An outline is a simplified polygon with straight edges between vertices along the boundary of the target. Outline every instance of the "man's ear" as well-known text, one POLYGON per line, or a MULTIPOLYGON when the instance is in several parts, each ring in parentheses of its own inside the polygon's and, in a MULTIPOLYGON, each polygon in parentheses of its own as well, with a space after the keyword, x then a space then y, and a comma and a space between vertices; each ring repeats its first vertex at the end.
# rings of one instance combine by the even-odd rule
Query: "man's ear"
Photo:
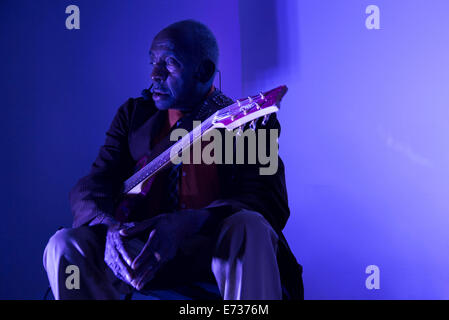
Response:
POLYGON ((196 77, 200 82, 205 83, 209 82, 212 78, 216 70, 215 69, 215 65, 211 60, 207 59, 208 60, 203 60, 198 67, 196 75, 196 77))

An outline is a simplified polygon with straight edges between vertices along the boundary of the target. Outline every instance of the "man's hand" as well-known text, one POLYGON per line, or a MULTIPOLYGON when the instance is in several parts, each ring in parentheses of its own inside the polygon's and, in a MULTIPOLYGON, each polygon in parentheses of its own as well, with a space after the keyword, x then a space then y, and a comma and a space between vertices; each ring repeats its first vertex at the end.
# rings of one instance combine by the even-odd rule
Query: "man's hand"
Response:
MULTIPOLYGON (((122 227, 119 223, 115 224, 109 224, 106 236, 105 255, 104 260, 109 267, 119 279, 131 285, 131 281, 133 280, 133 271, 130 266, 134 258, 137 256, 144 244, 143 242, 137 239, 123 239, 119 232, 122 227)), ((125 225, 126 228, 132 225, 125 225)))
POLYGON ((131 269, 127 270, 131 276, 131 285, 139 291, 154 277, 156 273, 165 263, 173 258, 181 244, 188 236, 193 234, 197 231, 198 221, 197 217, 201 217, 193 212, 178 213, 162 214, 155 217, 136 224, 132 227, 120 230, 120 235, 124 237, 133 237, 144 232, 149 232, 148 239, 141 251, 134 260, 130 263, 131 269))

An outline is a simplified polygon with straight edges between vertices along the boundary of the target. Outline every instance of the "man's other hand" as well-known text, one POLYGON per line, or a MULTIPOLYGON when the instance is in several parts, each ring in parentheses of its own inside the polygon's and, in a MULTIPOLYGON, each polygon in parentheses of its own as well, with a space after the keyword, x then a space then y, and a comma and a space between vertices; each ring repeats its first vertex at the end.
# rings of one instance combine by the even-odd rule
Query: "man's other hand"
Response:
POLYGON ((144 232, 149 232, 148 239, 141 251, 130 264, 131 269, 126 271, 132 275, 131 285, 139 291, 153 278, 162 265, 173 258, 181 244, 187 237, 195 232, 192 227, 192 214, 168 213, 170 214, 161 214, 153 218, 140 222, 129 228, 120 230, 120 235, 124 237, 133 237, 144 232))
MULTIPOLYGON (((113 272, 117 278, 131 285, 134 273, 131 267, 131 264, 136 256, 139 254, 144 244, 143 242, 137 239, 124 239, 119 233, 123 225, 118 223, 116 224, 109 224, 106 236, 106 240, 104 260, 105 262, 113 272)), ((135 224, 125 224, 124 227, 129 227, 135 224)))

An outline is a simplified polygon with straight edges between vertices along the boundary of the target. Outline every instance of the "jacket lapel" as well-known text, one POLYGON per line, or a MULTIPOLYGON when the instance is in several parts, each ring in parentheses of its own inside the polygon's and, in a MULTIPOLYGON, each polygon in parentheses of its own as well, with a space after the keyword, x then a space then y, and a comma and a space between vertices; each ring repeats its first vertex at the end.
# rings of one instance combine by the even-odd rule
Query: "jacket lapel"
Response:
POLYGON ((167 111, 158 110, 152 113, 145 108, 141 108, 137 107, 135 111, 134 118, 132 125, 131 132, 129 138, 129 145, 131 154, 134 160, 136 161, 140 160, 143 156, 149 152, 151 147, 151 142, 153 138, 159 131, 165 120, 167 115, 167 111))

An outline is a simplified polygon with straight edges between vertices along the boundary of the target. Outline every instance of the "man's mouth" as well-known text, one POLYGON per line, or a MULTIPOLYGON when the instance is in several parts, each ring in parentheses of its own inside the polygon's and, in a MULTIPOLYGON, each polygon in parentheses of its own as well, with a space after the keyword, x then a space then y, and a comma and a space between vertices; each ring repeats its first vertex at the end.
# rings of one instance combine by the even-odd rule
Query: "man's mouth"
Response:
POLYGON ((152 96, 154 100, 158 100, 167 98, 169 95, 170 94, 161 91, 155 90, 154 91, 152 96))

